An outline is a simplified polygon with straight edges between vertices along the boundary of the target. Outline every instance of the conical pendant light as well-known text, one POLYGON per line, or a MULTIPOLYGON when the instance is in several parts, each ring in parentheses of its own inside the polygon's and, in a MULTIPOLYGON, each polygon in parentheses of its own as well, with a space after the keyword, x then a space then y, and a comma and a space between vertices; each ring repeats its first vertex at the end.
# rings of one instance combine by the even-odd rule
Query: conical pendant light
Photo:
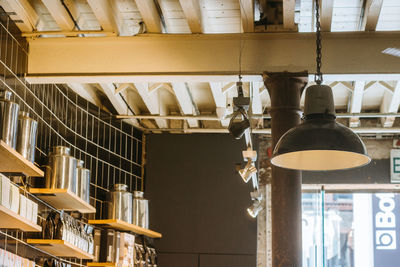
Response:
POLYGON ((315 77, 316 85, 311 86, 306 90, 304 117, 303 123, 291 129, 282 136, 275 147, 271 161, 273 165, 284 168, 300 170, 322 171, 354 168, 366 165, 371 160, 367 153, 365 146, 359 137, 351 130, 345 126, 335 121, 335 114, 332 90, 329 86, 321 85, 322 81, 321 64, 321 40, 319 16, 319 0, 316 0, 317 47, 317 73, 315 77))

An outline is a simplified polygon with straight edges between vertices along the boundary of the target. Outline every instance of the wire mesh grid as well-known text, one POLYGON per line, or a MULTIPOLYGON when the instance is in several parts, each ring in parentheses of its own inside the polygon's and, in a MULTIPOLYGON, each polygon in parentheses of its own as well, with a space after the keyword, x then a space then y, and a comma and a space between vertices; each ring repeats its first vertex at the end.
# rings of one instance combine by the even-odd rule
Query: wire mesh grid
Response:
MULTIPOLYGON (((106 194, 114 183, 123 183, 128 185, 129 190, 143 190, 143 134, 131 125, 116 119, 110 114, 84 99, 64 85, 47 84, 29 85, 24 78, 27 67, 27 44, 15 24, 4 11, 0 9, 0 88, 10 90, 13 94, 13 100, 20 105, 20 110, 29 112, 31 117, 38 121, 38 134, 36 152, 36 161, 39 166, 45 165, 48 152, 53 146, 60 145, 70 147, 71 155, 85 162, 85 167, 91 170, 91 178, 90 201, 97 211, 95 218, 101 218, 106 194)), ((32 246, 24 242, 25 232, 9 230, 0 230, 0 247, 13 250, 19 255, 18 244, 27 251, 32 251, 32 246)), ((51 208, 40 201, 36 197, 35 201, 39 202, 40 215, 46 214, 51 208)), ((76 266, 83 266, 81 260, 63 259, 63 261, 72 263, 76 266)), ((28 258, 33 258, 35 253, 27 252, 28 258)), ((32 178, 30 182, 35 183, 39 178, 32 178)), ((39 222, 45 218, 39 215, 39 222)))

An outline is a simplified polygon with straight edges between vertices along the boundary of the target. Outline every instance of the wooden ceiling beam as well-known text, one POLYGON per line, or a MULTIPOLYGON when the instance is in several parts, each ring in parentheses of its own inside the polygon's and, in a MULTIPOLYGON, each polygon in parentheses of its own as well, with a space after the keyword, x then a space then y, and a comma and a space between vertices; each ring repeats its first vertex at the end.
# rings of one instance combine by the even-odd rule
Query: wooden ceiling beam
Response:
MULTIPOLYGON (((362 108, 362 102, 364 91, 365 85, 365 81, 355 81, 354 86, 351 98, 350 109, 350 113, 360 113, 362 108)), ((349 125, 351 127, 357 127, 361 124, 358 117, 352 117, 354 118, 350 118, 349 125)))
POLYGON ((327 31, 327 32, 331 31, 332 18, 333 10, 333 4, 334 0, 321 0, 321 4, 320 8, 321 18, 320 17, 321 29, 323 31, 327 31))
MULTIPOLYGON (((172 83, 172 87, 178 103, 183 114, 184 115, 198 115, 194 106, 194 104, 192 101, 192 97, 191 97, 187 83, 172 83)), ((199 123, 198 120, 194 119, 188 119, 187 121, 189 125, 191 128, 195 127, 199 127, 199 123)))
MULTIPOLYGON (((241 38, 246 38, 246 44, 242 52, 244 56, 242 63, 243 81, 249 81, 248 77, 259 77, 265 70, 297 72, 307 70, 312 74, 315 70, 315 35, 311 33, 259 33, 261 34, 209 35, 205 34, 197 35, 143 35, 128 37, 64 38, 40 38, 29 40, 28 70, 27 77, 31 82, 50 83, 66 79, 68 83, 75 79, 80 79, 82 83, 98 82, 98 80, 120 78, 119 83, 137 79, 149 82, 166 81, 176 76, 184 81, 203 76, 203 81, 211 81, 218 76, 228 76, 229 81, 237 81, 237 60, 239 53, 238 45, 241 38)), ((334 79, 340 81, 344 79, 384 80, 384 75, 388 76, 400 73, 400 60, 396 57, 389 57, 380 52, 389 47, 400 47, 400 32, 330 32, 324 34, 324 47, 323 52, 325 60, 323 64, 324 80, 334 79)))
MULTIPOLYGON (((160 103, 159 95, 157 94, 150 94, 149 91, 149 87, 148 83, 135 83, 134 85, 150 113, 150 114, 155 115, 157 114, 162 115, 166 115, 166 110, 165 105, 162 104, 164 103, 160 103)), ((159 128, 168 128, 168 124, 167 120, 163 119, 155 119, 156 122, 159 128)))
POLYGON ((241 15, 241 19, 243 32, 254 32, 254 0, 239 0, 241 15))
POLYGON ((49 0, 41 0, 50 13, 53 18, 62 31, 69 31, 74 29, 75 25, 73 21, 69 15, 66 9, 63 5, 61 1, 49 0))
POLYGON ((295 24, 295 19, 294 21, 295 15, 295 0, 283 0, 283 25, 284 29, 288 29, 292 30, 296 29, 295 24))
POLYGON ((156 6, 153 0, 136 0, 136 4, 138 8, 144 22, 146 26, 148 34, 149 33, 161 33, 162 31, 161 20, 156 6))
POLYGON ((190 29, 192 33, 201 33, 203 32, 202 21, 200 5, 198 0, 179 0, 181 6, 184 13, 190 29))
MULTIPOLYGON (((209 83, 216 106, 216 113, 218 117, 225 117, 226 115, 227 110, 226 106, 227 104, 227 100, 226 95, 222 92, 223 87, 221 82, 211 82, 209 83)), ((221 121, 221 125, 225 127, 228 127, 229 123, 229 119, 222 119, 221 121)))
POLYGON ((103 0, 87 0, 87 1, 99 23, 104 31, 119 33, 119 28, 118 17, 116 13, 115 9, 113 6, 113 1, 103 0))
POLYGON ((362 23, 362 30, 369 31, 375 31, 379 18, 383 3, 383 0, 367 0, 364 11, 364 15, 362 23))
MULTIPOLYGON (((114 84, 110 83, 104 84, 106 83, 101 83, 103 84, 99 84, 99 88, 107 97, 117 112, 118 114, 116 115, 133 114, 129 109, 127 105, 123 99, 122 98, 120 94, 115 94, 115 88, 114 84)), ((126 121, 131 124, 135 126, 140 127, 140 126, 139 122, 135 119, 127 119, 126 121)), ((133 110, 135 109, 131 107, 133 110)))
POLYGON ((17 27, 22 31, 20 32, 31 32, 37 29, 37 25, 39 20, 39 17, 31 5, 28 0, 4 0, 2 1, 6 4, 2 7, 5 8, 7 13, 8 12, 14 12, 20 21, 16 23, 17 27), (10 10, 6 9, 10 8, 10 10))
MULTIPOLYGON (((397 113, 400 105, 400 82, 398 81, 392 93, 385 91, 381 106, 381 110, 379 110, 383 113, 397 113)), ((395 119, 395 117, 388 116, 390 117, 381 118, 382 126, 385 127, 392 127, 394 123, 395 119)))

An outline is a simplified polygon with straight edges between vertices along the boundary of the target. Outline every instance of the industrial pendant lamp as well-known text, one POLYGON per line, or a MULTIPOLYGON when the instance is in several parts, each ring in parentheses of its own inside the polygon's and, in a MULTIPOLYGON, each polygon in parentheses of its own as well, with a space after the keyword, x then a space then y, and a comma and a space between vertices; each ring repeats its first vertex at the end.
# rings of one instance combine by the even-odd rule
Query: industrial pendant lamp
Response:
POLYGON ((371 159, 367 154, 365 146, 359 137, 351 130, 345 126, 335 121, 336 120, 332 90, 329 86, 321 85, 323 79, 321 71, 321 63, 322 51, 319 15, 319 0, 316 0, 316 14, 317 72, 315 76, 316 85, 310 86, 306 91, 303 123, 292 128, 281 137, 275 147, 271 161, 273 165, 284 168, 300 170, 321 171, 348 169, 363 166, 369 163, 371 159))

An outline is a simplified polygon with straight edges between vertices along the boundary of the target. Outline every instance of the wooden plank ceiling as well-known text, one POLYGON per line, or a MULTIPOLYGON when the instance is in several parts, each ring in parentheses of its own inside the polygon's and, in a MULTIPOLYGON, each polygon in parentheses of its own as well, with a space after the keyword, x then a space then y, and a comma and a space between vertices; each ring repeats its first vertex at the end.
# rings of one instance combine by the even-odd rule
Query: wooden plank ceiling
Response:
MULTIPOLYGON (((132 36, 149 33, 156 34, 212 34, 278 32, 313 32, 315 27, 313 16, 315 9, 314 0, 62 0, 0 0, 0 4, 15 22, 27 38, 95 38, 99 36, 132 36)), ((112 83, 104 84, 94 83, 82 84, 71 82, 65 84, 96 105, 105 106, 100 101, 104 95, 109 99, 109 110, 117 115, 130 115, 127 121, 137 126, 156 132, 164 131, 175 132, 226 132, 232 110, 232 99, 237 95, 235 82, 217 82, 204 79, 204 81, 168 82, 112 83)), ((333 89, 337 113, 356 113, 360 116, 348 116, 341 120, 361 133, 386 134, 400 134, 394 117, 388 115, 397 113, 400 103, 400 81, 374 75, 372 79, 366 76, 342 79, 327 82, 333 89), (363 113, 380 113, 388 116, 377 116, 368 120, 363 119, 363 113)), ((400 31, 400 0, 321 0, 321 22, 322 30, 327 32, 348 31, 400 31)), ((255 132, 268 132, 268 110, 270 103, 268 92, 262 82, 244 82, 245 94, 252 98, 251 110, 255 132)))

